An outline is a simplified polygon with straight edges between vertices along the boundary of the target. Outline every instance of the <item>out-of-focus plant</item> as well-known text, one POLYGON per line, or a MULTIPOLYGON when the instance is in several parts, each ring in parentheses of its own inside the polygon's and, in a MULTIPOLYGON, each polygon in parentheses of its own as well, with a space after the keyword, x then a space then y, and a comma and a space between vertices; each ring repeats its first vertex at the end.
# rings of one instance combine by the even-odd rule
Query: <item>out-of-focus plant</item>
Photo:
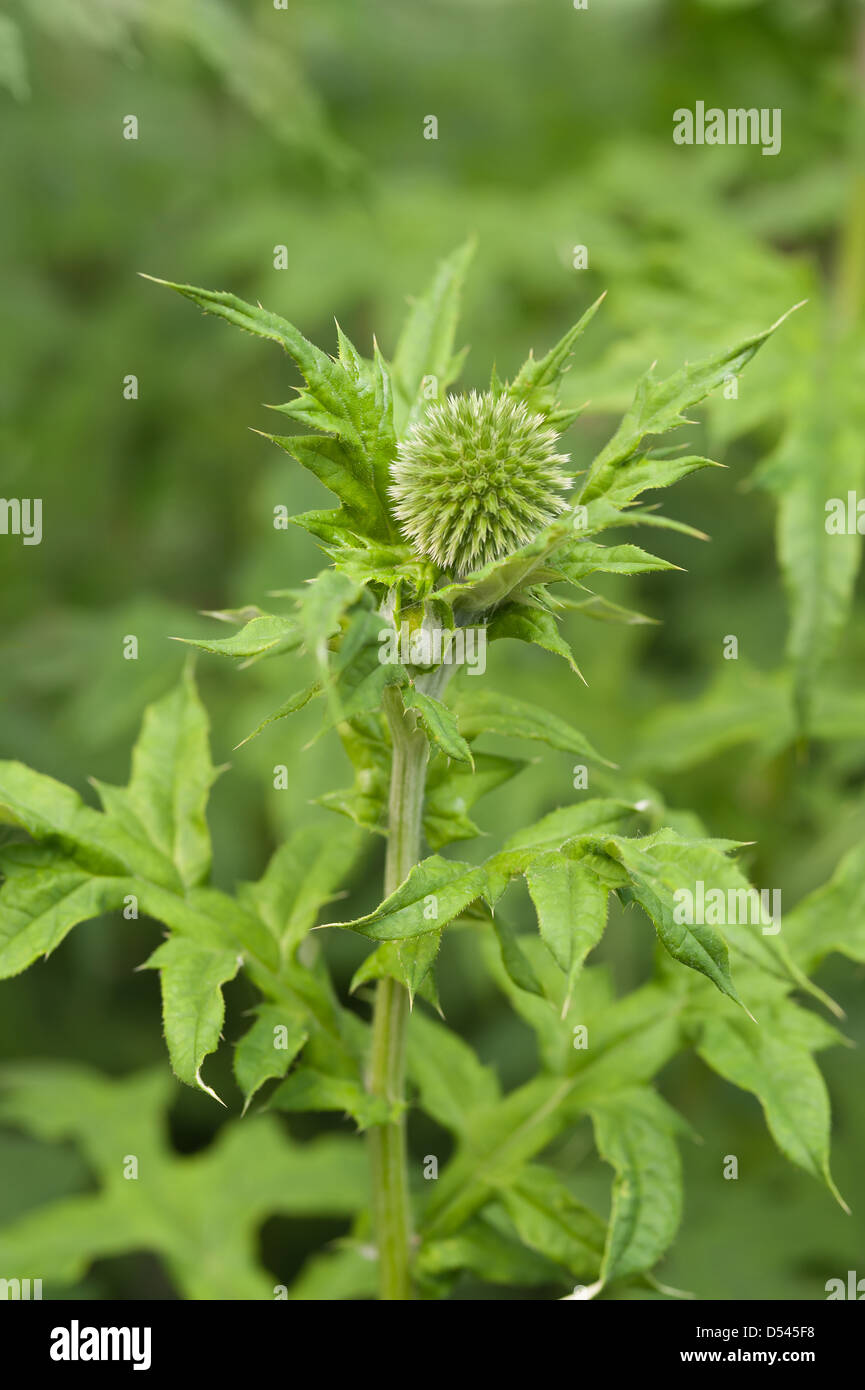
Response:
POLYGON ((344 173, 356 165, 356 157, 330 128, 321 103, 286 46, 274 48, 272 38, 249 15, 243 16, 226 0, 55 0, 21 0, 17 14, 0 16, 0 83, 22 101, 30 95, 24 22, 28 21, 53 39, 116 54, 131 67, 141 61, 143 43, 166 40, 188 46, 218 76, 230 94, 283 143, 316 158, 328 169, 344 173))

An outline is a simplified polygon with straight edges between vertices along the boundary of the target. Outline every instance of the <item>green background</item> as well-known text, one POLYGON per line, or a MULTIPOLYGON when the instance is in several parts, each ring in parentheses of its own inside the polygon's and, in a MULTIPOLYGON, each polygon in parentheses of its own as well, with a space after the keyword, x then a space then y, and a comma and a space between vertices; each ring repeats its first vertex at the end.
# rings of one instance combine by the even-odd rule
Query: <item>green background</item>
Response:
MULTIPOLYGON (((286 400, 297 380, 286 359, 251 338, 227 332, 135 273, 229 289, 291 318, 314 341, 334 348, 334 316, 365 353, 374 335, 391 352, 407 295, 421 291, 436 261, 471 234, 478 239, 459 339, 469 345, 463 385, 485 385, 494 361, 502 377, 548 347, 603 289, 608 300, 580 344, 567 398, 592 403, 567 438, 575 469, 585 467, 627 404, 636 378, 655 358, 665 373, 768 325, 795 302, 809 300, 739 382, 738 399, 714 398, 687 436, 696 453, 707 450, 729 470, 705 470, 679 489, 668 509, 711 535, 711 543, 667 534, 657 549, 688 571, 607 584, 604 591, 659 622, 629 628, 576 622, 568 630, 588 688, 542 653, 503 642, 491 653, 489 677, 500 688, 527 697, 542 691, 624 770, 649 778, 675 807, 695 809, 713 834, 755 842, 746 861, 753 883, 782 889, 786 908, 825 879, 865 828, 865 657, 862 596, 809 645, 795 626, 812 584, 778 563, 775 516, 803 484, 787 441, 799 440, 821 530, 823 502, 851 476, 837 422, 856 422, 865 280, 862 89, 865 86, 865 9, 829 0, 25 0, 0 6, 0 493, 43 498, 43 542, 0 536, 0 750, 87 791, 87 777, 121 781, 144 706, 171 686, 184 660, 170 636, 200 635, 212 625, 195 611, 254 603, 301 581, 320 566, 312 538, 273 528, 272 515, 325 504, 315 482, 247 427, 274 428, 262 403, 286 400), (672 111, 700 100, 719 106, 781 107, 784 145, 775 159, 754 147, 680 148, 672 144, 672 111), (779 708, 836 702, 821 737, 783 738, 779 708), (139 637, 139 660, 123 660, 123 637, 139 637), (738 662, 722 659, 724 637, 739 640, 738 662), (123 117, 138 116, 137 141, 123 139, 123 117), (588 247, 589 268, 573 269, 573 247, 588 247), (424 117, 438 116, 438 140, 424 140, 424 117), (123 399, 123 377, 135 374, 138 400, 123 399), (274 269, 274 247, 285 246, 287 269, 274 269)), ((864 1275, 862 1066, 852 1048, 822 1058, 835 1116, 833 1173, 854 1210, 848 1218, 825 1191, 778 1156, 753 1099, 681 1056, 661 1077, 661 1091, 690 1119, 703 1143, 686 1143, 684 1227, 660 1274, 700 1298, 823 1298, 825 1281, 853 1269, 864 1275), (739 1157, 737 1182, 721 1178, 725 1154, 739 1157)), ((347 766, 335 738, 303 751, 318 717, 309 709, 233 755, 230 749, 307 674, 288 669, 302 659, 264 662, 244 672, 201 658, 197 674, 213 720, 214 761, 232 762, 214 790, 215 882, 255 876, 288 830, 327 814, 309 801, 346 780, 347 766), (287 762, 292 794, 272 790, 272 766, 287 762)), ((75 931, 49 962, 0 987, 0 1055, 80 1060, 114 1074, 166 1063, 152 972, 133 974, 159 938, 152 924, 102 920, 75 931)), ((447 1019, 511 1085, 534 1070, 534 1041, 487 980, 462 933, 445 942, 439 987, 447 1019)), ((91 1181, 73 1149, 0 1134, 0 1219, 91 1181)), ((480 823, 496 837, 571 798, 573 758, 548 751, 506 790, 481 805, 480 823)), ((231 1109, 175 1085, 170 1136, 181 1154, 204 1148, 239 1100, 226 1047, 209 1064, 210 1079, 231 1109)), ((91 1298, 177 1296, 155 1259, 140 1254, 97 1263, 77 1292, 91 1298)), ((260 1236, 263 1263, 286 1284, 311 1250, 347 1229, 344 1222, 268 1220, 260 1236)), ((609 962, 619 989, 633 987, 651 968, 651 931, 620 913, 596 958, 609 962)), ((863 967, 835 957, 817 977, 848 1012, 846 1033, 861 1044, 863 967)), ((581 1194, 603 1211, 610 1175, 591 1153, 588 1128, 568 1140, 581 1194)), ((358 913, 379 893, 382 847, 372 843, 351 878, 358 913)), ((365 947, 355 938, 329 933, 327 951, 345 986, 365 947)), ((234 1040, 253 994, 243 982, 229 985, 226 1038, 234 1040)), ((291 1120, 296 1137, 327 1129, 349 1132, 348 1121, 291 1120)), ((548 1296, 463 1285, 461 1297, 548 1296)), ((417 1154, 441 1136, 411 1132, 417 1154)))

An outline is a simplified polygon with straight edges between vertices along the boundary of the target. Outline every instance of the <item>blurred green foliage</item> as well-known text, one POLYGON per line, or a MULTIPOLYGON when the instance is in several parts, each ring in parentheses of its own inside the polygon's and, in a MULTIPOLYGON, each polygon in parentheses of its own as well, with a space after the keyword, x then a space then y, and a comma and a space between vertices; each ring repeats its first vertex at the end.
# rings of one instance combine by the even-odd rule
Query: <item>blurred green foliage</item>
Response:
MULTIPOLYGON (((318 564, 311 537, 272 527, 273 509, 321 506, 323 490, 246 426, 271 427, 256 402, 284 400, 294 379, 276 355, 165 300, 136 271, 228 288, 285 314, 316 342, 334 343, 333 314, 364 352, 374 331, 390 354, 406 295, 419 291, 436 259, 473 233, 479 245, 463 318, 472 339, 463 380, 475 386, 487 361, 512 374, 527 342, 544 351, 603 289, 609 296, 569 376, 570 404, 592 403, 567 436, 575 470, 584 467, 629 399, 633 381, 656 357, 666 371, 764 327, 798 300, 809 300, 750 368, 735 399, 715 396, 687 441, 730 467, 695 475, 672 509, 713 539, 664 536, 663 554, 689 571, 639 579, 638 606, 662 625, 574 624, 572 638, 588 690, 536 650, 499 642, 490 653, 490 681, 525 698, 542 681, 551 708, 576 722, 629 773, 651 777, 671 805, 694 809, 712 833, 748 840, 751 880, 783 887, 785 907, 827 879, 844 851, 865 837, 865 611, 856 590, 859 538, 826 538, 822 502, 864 486, 865 6, 858 0, 607 0, 577 12, 564 0, 436 0, 418 8, 389 0, 321 0, 314 6, 191 0, 16 0, 0 13, 0 81, 3 85, 0 380, 3 495, 44 498, 44 543, 34 548, 0 536, 0 751, 86 790, 88 777, 121 782, 142 709, 175 681, 184 653, 168 637, 201 635, 196 611, 262 601, 269 590, 299 584, 318 564), (696 102, 783 109, 783 151, 772 159, 753 147, 675 148, 671 112, 696 102), (721 659, 726 634, 739 636, 739 662, 721 659), (122 660, 124 635, 139 636, 139 660, 122 660), (123 116, 139 117, 138 141, 123 139, 123 116), (123 399, 123 377, 138 376, 138 400, 123 399), (588 247, 588 270, 573 269, 574 246, 588 247), (438 115, 438 140, 422 138, 428 113, 438 115), (273 269, 278 245, 288 247, 288 269, 273 269)), ((822 1298, 824 1282, 861 1262, 864 1107, 856 1054, 840 1049, 824 1059, 835 1113, 834 1170, 855 1211, 846 1218, 815 1183, 779 1163, 754 1099, 722 1084, 694 1057, 676 1059, 661 1079, 665 1095, 693 1118, 704 1144, 685 1147, 686 1220, 663 1277, 701 1297, 822 1298), (740 1156, 740 1181, 721 1180, 726 1153, 740 1156)), ((238 673, 202 656, 198 674, 212 718, 214 760, 233 762, 211 800, 217 885, 257 874, 284 833, 326 813, 308 803, 346 780, 345 758, 334 739, 304 749, 318 718, 307 710, 232 755, 233 745, 308 677, 269 661, 238 673), (295 795, 272 790, 273 763, 289 763, 295 795)), ((135 968, 155 946, 153 927, 107 919, 76 932, 38 972, 1 986, 0 1049, 6 1058, 72 1058, 116 1074, 164 1063, 155 978, 135 968)), ((442 953, 441 996, 448 1020, 511 1085, 533 1073, 533 1036, 493 989, 466 934, 455 932, 442 953)), ((90 1189, 86 1168, 42 1126, 33 1140, 10 1128, 0 1140, 4 1217, 90 1189)), ((507 794, 481 804, 480 824, 500 835, 570 798, 573 759, 547 751, 507 794)), ((265 1265, 286 1284, 310 1251, 349 1226, 272 1219, 259 1235, 265 1265)), ((165 1281, 142 1259, 97 1263, 78 1288, 83 1297, 170 1297, 165 1281)), ((204 1147, 224 1122, 212 1101, 164 1081, 174 1144, 184 1154, 204 1147)), ((651 959, 643 935, 617 930, 598 952, 623 990, 644 979, 651 959)), ((582 1196, 604 1212, 610 1180, 579 1132, 559 1152, 582 1196)), ((835 960, 817 978, 847 1008, 850 1037, 865 1035, 861 965, 835 960)), ((359 911, 378 900, 382 850, 373 843, 351 881, 359 911)), ((365 950, 344 933, 326 944, 339 981, 346 985, 365 950)), ((416 1152, 446 1152, 446 1140, 424 1120, 411 1135, 416 1152)), ((226 1060, 213 1059, 214 1086, 240 1108, 226 1060)), ((295 1138, 351 1126, 291 1117, 295 1138)), ((241 980, 226 989, 230 1012, 251 1003, 241 980)), ((501 1291, 465 1285, 462 1296, 497 1297, 501 1291)))

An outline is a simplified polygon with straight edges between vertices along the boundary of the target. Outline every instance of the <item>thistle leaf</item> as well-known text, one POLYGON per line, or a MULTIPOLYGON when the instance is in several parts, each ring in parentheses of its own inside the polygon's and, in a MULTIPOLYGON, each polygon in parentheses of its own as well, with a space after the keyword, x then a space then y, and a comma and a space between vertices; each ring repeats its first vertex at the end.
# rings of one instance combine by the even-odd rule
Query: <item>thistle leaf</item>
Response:
POLYGON ((569 645, 560 634, 556 618, 548 613, 530 608, 518 603, 512 603, 498 610, 488 625, 487 631, 490 642, 509 638, 536 645, 563 658, 575 673, 583 679, 569 645))
MULTIPOLYGON (((574 346, 594 317, 605 297, 604 292, 544 357, 536 360, 531 353, 513 381, 504 390, 512 398, 524 402, 531 411, 549 416, 556 412, 562 379, 568 370, 574 346)), ((563 412, 564 418, 555 426, 563 430, 579 412, 563 412)))
POLYGON ((670 1245, 678 1229, 682 1207, 682 1177, 681 1162, 674 1135, 683 1127, 680 1119, 651 1089, 634 1087, 593 1106, 591 1111, 599 1153, 616 1171, 606 1246, 600 1278, 603 1284, 650 1269, 670 1245))
POLYGON ((564 1267, 576 1279, 592 1283, 598 1279, 605 1243, 605 1225, 598 1216, 574 1197, 565 1182, 550 1169, 540 1164, 531 1164, 526 1166, 516 1181, 502 1190, 501 1199, 522 1241, 528 1246, 564 1267))
POLYGON ((473 760, 471 750, 465 739, 460 733, 456 717, 450 709, 441 702, 424 693, 415 686, 410 686, 404 693, 403 698, 406 708, 416 710, 426 732, 432 741, 450 758, 473 766, 473 760))
POLYGON ((718 1015, 704 1021, 697 1050, 707 1065, 737 1086, 756 1095, 764 1111, 769 1129, 780 1150, 794 1163, 825 1183, 843 1208, 847 1207, 833 1182, 829 1168, 829 1137, 830 1115, 828 1094, 820 1072, 805 1048, 775 1029, 760 1028, 744 1018, 728 1018, 718 1015))
POLYGON ((446 763, 443 759, 434 760, 430 765, 427 780, 427 792, 424 810, 424 833, 430 848, 435 851, 454 841, 472 838, 480 832, 467 813, 482 796, 508 781, 527 765, 526 761, 482 753, 473 753, 474 772, 462 765, 446 763))
MULTIPOLYGON (((613 1092, 648 1081, 676 1051, 681 1042, 682 1031, 666 991, 651 985, 605 1008, 593 1024, 593 1045, 589 1052, 566 1051, 580 1069, 571 1075, 541 1075, 506 1095, 499 1103, 478 1108, 464 1143, 437 1182, 428 1202, 426 1228, 430 1234, 443 1235, 457 1228, 495 1192, 517 1180, 525 1165, 594 1104, 609 1098, 613 1092)), ((531 1006, 538 1002, 526 995, 522 996, 531 1006)), ((550 1017, 549 1005, 543 1005, 546 1018, 550 1017)))
POLYGON ((382 1098, 369 1094, 358 1080, 325 1074, 303 1063, 277 1087, 270 1098, 270 1105, 278 1109, 294 1113, 307 1111, 320 1112, 336 1111, 349 1115, 361 1131, 372 1125, 391 1123, 397 1112, 382 1098))
POLYGON ((438 1008, 438 998, 431 971, 440 947, 441 931, 433 931, 404 941, 384 941, 371 952, 357 969, 351 981, 350 992, 354 992, 365 982, 388 977, 394 979, 407 990, 411 1008, 418 993, 438 1008))
MULTIPOLYGON (((380 539, 398 538, 386 502, 390 463, 395 449, 389 375, 378 353, 372 363, 364 362, 354 350, 345 351, 346 339, 341 335, 341 357, 336 361, 313 345, 287 320, 224 292, 214 292, 158 279, 154 282, 168 286, 198 304, 206 313, 214 314, 250 333, 277 343, 293 358, 308 384, 294 403, 278 408, 294 419, 337 437, 341 451, 312 449, 301 462, 311 465, 319 476, 326 471, 328 488, 352 479, 346 493, 347 517, 362 515, 380 539)), ((340 525, 340 511, 334 515, 340 525)))
POLYGON ((592 798, 557 809, 512 835, 504 844, 503 851, 531 848, 546 852, 560 849, 568 842, 581 837, 619 828, 623 822, 636 813, 636 808, 632 803, 612 798, 592 798))
POLYGON ((250 742, 272 724, 301 710, 314 698, 322 694, 323 689, 321 683, 316 681, 291 695, 278 709, 274 711, 258 724, 255 729, 235 746, 239 748, 250 742))
POLYGON ((552 853, 539 857, 526 873, 528 888, 537 912, 540 935, 567 979, 567 987, 561 1015, 567 1014, 575 983, 586 957, 601 939, 606 925, 608 890, 584 863, 552 853))
POLYGON ((330 922, 323 925, 348 928, 374 940, 402 940, 438 931, 481 895, 485 884, 484 869, 435 855, 414 866, 405 882, 370 914, 352 921, 330 922))
POLYGON ((557 576, 571 583, 577 583, 595 572, 632 575, 675 569, 674 565, 633 545, 605 546, 589 541, 582 541, 560 551, 551 562, 557 576))
POLYGON ((240 901, 252 907, 274 936, 285 960, 291 959, 300 943, 314 924, 322 907, 337 896, 339 887, 354 866, 361 839, 352 826, 334 830, 330 824, 314 824, 301 828, 284 841, 273 854, 262 876, 257 882, 242 885, 239 895, 240 901))
POLYGON ((655 859, 651 855, 652 836, 640 841, 612 837, 604 843, 604 849, 627 870, 634 898, 649 916, 664 947, 674 959, 706 976, 722 992, 741 1004, 730 973, 728 948, 721 934, 711 925, 700 923, 676 922, 674 896, 676 889, 688 886, 688 882, 675 866, 655 859))
POLYGON ((256 1010, 255 1021, 236 1045, 234 1056, 234 1075, 244 1097, 244 1113, 261 1086, 271 1079, 284 1077, 289 1067, 308 1039, 309 1033, 302 1016, 290 1013, 284 1005, 262 1004, 256 1010))
POLYGON ((460 728, 465 738, 470 741, 483 733, 496 734, 546 743, 550 747, 571 753, 582 754, 611 766, 582 734, 564 721, 538 706, 490 690, 464 690, 457 698, 455 705, 460 728))
POLYGON ((294 650, 302 644, 303 634, 297 618, 286 615, 263 615, 254 618, 243 626, 241 630, 227 638, 180 638, 174 639, 203 651, 236 659, 248 664, 263 657, 278 655, 294 650))
POLYGON ((189 888, 206 881, 211 866, 211 842, 205 814, 210 790, 219 773, 211 762, 208 718, 195 687, 191 666, 187 667, 178 687, 146 710, 141 731, 133 752, 129 787, 122 789, 96 784, 105 807, 112 817, 146 840, 175 865, 182 883, 189 888))
POLYGON ((440 263, 430 286, 424 294, 411 302, 411 308, 399 338, 392 363, 392 371, 395 388, 395 422, 398 434, 402 435, 406 427, 419 418, 429 397, 424 390, 424 383, 434 379, 435 395, 431 398, 441 400, 459 371, 462 359, 454 356, 454 342, 464 279, 475 248, 474 241, 468 241, 440 263))
POLYGON ((657 380, 651 367, 638 385, 633 403, 613 437, 593 462, 582 488, 580 498, 584 502, 607 492, 614 483, 616 472, 635 452, 645 436, 662 434, 687 422, 682 413, 702 400, 730 375, 738 375, 772 334, 800 304, 796 305, 767 329, 746 339, 736 346, 694 364, 686 364, 669 378, 657 380))
POLYGON ((234 978, 240 965, 240 958, 230 951, 203 947, 180 936, 174 936, 151 953, 143 968, 159 969, 162 987, 164 1031, 172 1067, 177 1077, 188 1085, 199 1088, 219 1101, 219 1096, 201 1079, 201 1067, 205 1057, 217 1049, 224 1017, 223 985, 234 978))

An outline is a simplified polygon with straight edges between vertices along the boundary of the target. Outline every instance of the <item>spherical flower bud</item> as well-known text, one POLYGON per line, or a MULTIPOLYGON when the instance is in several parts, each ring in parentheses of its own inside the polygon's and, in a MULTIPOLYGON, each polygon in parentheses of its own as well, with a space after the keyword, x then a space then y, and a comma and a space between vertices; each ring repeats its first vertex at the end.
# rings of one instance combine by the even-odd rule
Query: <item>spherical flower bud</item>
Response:
POLYGON ((540 415, 529 412, 524 403, 503 395, 473 391, 431 406, 424 418, 411 427, 391 466, 393 511, 407 540, 439 567, 460 577, 514 551, 534 538, 541 529, 567 508, 563 494, 573 483, 561 470, 569 457, 554 451, 559 438, 540 415))

